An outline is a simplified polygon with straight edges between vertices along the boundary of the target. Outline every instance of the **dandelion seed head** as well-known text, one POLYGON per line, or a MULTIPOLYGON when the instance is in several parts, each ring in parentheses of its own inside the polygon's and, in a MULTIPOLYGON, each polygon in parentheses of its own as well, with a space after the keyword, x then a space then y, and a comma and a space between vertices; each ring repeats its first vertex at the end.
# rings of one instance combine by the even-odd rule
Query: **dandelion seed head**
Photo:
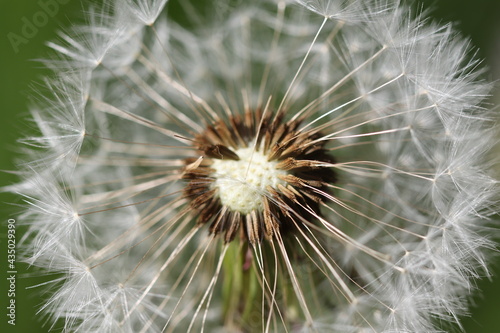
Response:
POLYGON ((269 239, 277 232, 297 227, 298 223, 291 217, 287 217, 285 211, 289 209, 303 210, 306 206, 319 212, 317 202, 322 201, 315 191, 323 190, 326 183, 335 182, 335 174, 330 168, 334 160, 323 147, 323 142, 313 140, 319 137, 318 133, 305 135, 295 131, 302 121, 296 120, 283 122, 283 113, 263 115, 259 112, 252 114, 248 112, 243 115, 233 115, 229 121, 234 127, 230 127, 222 120, 218 120, 215 125, 208 127, 197 139, 197 147, 202 150, 207 158, 202 161, 190 159, 183 177, 191 180, 184 191, 187 198, 192 198, 192 207, 201 211, 200 223, 211 223, 211 232, 217 233, 224 231, 226 241, 233 240, 241 225, 244 235, 252 244, 264 237, 269 239), (224 211, 215 219, 218 211, 224 211))
POLYGON ((30 226, 24 242, 30 263, 62 276, 47 284, 51 295, 42 309, 55 322, 62 320, 65 331, 100 332, 441 332, 440 322, 459 322, 475 279, 488 274, 489 251, 495 247, 488 227, 498 210, 498 182, 490 173, 497 160, 490 155, 499 116, 482 104, 491 89, 468 44, 454 33, 452 27, 433 24, 398 1, 223 1, 200 7, 195 1, 179 1, 187 23, 165 14, 162 7, 173 5, 174 0, 107 1, 86 11, 86 23, 60 34, 60 39, 47 44, 56 54, 44 63, 55 72, 34 100, 33 117, 40 133, 26 138, 28 160, 21 165, 22 182, 4 189, 24 196, 27 207, 22 216, 30 226))

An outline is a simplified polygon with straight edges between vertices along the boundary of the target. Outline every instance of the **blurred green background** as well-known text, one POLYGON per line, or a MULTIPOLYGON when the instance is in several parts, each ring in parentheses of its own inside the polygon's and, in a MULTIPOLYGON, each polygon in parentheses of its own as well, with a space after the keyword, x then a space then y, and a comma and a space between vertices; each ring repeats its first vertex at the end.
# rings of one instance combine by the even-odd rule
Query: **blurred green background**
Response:
MULTIPOLYGON (((46 41, 53 39, 58 28, 66 26, 78 19, 83 7, 80 0, 54 0, 59 4, 59 8, 53 10, 53 16, 44 21, 39 13, 42 9, 42 3, 53 2, 46 0, 0 0, 0 107, 0 170, 14 170, 16 157, 19 150, 16 140, 30 129, 27 98, 30 93, 30 86, 47 72, 33 59, 44 57, 47 53, 46 41), (8 39, 9 33, 14 33, 21 37, 26 20, 32 21, 37 19, 40 26, 30 32, 32 36, 23 40, 18 40, 17 50, 8 39)), ((455 22, 458 29, 471 38, 474 44, 480 48, 480 55, 490 67, 492 79, 500 79, 500 0, 426 0, 420 2, 426 8, 431 7, 434 18, 443 22, 455 22)), ((47 281, 47 277, 35 275, 23 264, 17 262, 16 309, 16 326, 7 325, 7 279, 6 268, 7 255, 6 242, 7 222, 9 218, 15 218, 15 213, 18 209, 11 204, 20 203, 20 199, 12 195, 0 194, 0 333, 27 332, 33 333, 47 332, 49 327, 36 317, 36 311, 42 303, 38 288, 30 289, 26 288, 47 281)), ((492 281, 482 280, 477 285, 483 292, 483 296, 475 299, 477 306, 473 308, 471 316, 463 320, 466 333, 500 333, 500 258, 493 269, 497 276, 492 281)), ((15 182, 15 177, 3 171, 0 175, 0 187, 15 182)), ((17 232, 18 241, 24 229, 18 225, 17 232)))

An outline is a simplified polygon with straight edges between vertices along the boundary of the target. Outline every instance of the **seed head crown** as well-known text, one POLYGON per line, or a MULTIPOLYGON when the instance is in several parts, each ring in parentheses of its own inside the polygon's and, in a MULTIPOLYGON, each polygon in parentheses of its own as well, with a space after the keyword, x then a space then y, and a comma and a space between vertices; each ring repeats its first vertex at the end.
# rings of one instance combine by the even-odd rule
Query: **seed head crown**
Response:
POLYGON ((196 142, 197 148, 203 152, 203 160, 187 159, 183 178, 190 179, 184 190, 185 196, 191 199, 191 207, 198 212, 198 224, 210 223, 210 232, 215 234, 224 233, 225 242, 233 240, 239 230, 241 237, 253 243, 261 241, 264 237, 270 239, 275 233, 300 228, 304 220, 311 219, 311 208, 319 215, 319 203, 326 192, 326 185, 335 182, 335 175, 331 168, 334 162, 333 158, 327 154, 324 141, 317 141, 319 133, 298 129, 303 119, 299 118, 283 122, 283 112, 262 114, 260 110, 242 115, 233 115, 228 123, 220 119, 198 136, 196 142))

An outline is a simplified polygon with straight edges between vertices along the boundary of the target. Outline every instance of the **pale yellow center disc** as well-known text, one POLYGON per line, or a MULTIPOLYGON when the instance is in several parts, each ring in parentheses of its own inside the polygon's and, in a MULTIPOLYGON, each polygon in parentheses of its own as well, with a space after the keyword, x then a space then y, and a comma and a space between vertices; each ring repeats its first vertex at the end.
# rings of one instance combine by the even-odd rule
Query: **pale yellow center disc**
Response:
POLYGON ((215 178, 214 187, 218 189, 221 203, 233 211, 237 211, 243 214, 247 214, 254 210, 259 211, 263 211, 263 195, 265 197, 267 185, 276 188, 278 184, 285 185, 286 183, 278 177, 281 175, 286 175, 285 171, 276 169, 277 162, 269 162, 265 156, 252 148, 242 148, 234 151, 241 159, 237 161, 231 160, 224 160, 214 159, 212 167, 216 171, 211 175, 215 178))

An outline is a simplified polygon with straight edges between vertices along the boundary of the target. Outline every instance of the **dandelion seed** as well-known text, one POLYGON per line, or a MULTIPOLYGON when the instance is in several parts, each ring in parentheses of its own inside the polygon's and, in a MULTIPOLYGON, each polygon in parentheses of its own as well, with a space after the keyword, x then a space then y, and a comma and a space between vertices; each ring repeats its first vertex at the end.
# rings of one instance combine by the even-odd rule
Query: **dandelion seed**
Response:
POLYGON ((57 54, 46 63, 56 74, 46 82, 50 94, 39 99, 33 113, 41 135, 25 140, 34 148, 24 171, 24 181, 7 189, 24 195, 27 205, 22 220, 31 224, 24 246, 30 253, 29 262, 48 271, 62 273, 62 277, 49 285, 52 294, 42 309, 55 322, 61 319, 64 331, 107 332, 442 332, 441 322, 457 323, 467 308, 467 298, 475 279, 487 274, 488 251, 495 247, 486 228, 497 207, 497 181, 488 174, 495 161, 487 155, 494 142, 496 114, 481 106, 492 85, 482 81, 478 61, 470 57, 468 42, 458 38, 450 27, 426 23, 398 1, 313 1, 263 0, 247 2, 218 1, 212 10, 187 1, 179 2, 189 23, 181 23, 163 13, 167 1, 111 1, 87 11, 87 23, 61 35, 61 40, 48 44, 57 54))

